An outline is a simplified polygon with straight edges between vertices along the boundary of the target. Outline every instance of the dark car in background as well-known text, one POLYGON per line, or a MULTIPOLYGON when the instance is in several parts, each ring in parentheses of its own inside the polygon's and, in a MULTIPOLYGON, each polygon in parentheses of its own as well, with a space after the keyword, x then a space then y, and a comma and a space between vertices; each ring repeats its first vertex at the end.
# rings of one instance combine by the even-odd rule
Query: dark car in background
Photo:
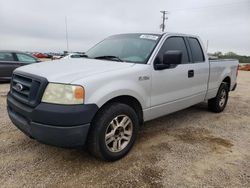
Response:
POLYGON ((9 81, 11 78, 13 71, 17 68, 21 66, 28 65, 28 64, 40 62, 40 60, 33 56, 23 52, 15 51, 6 51, 0 50, 0 81, 9 81))

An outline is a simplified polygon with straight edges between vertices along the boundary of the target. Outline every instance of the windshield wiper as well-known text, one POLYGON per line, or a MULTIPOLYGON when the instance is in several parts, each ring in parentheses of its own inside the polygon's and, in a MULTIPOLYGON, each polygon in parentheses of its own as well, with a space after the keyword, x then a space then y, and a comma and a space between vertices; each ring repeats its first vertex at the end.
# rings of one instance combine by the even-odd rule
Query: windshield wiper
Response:
POLYGON ((119 58, 120 57, 109 55, 105 55, 107 56, 98 56, 93 59, 101 59, 114 60, 121 62, 122 62, 124 61, 119 58))

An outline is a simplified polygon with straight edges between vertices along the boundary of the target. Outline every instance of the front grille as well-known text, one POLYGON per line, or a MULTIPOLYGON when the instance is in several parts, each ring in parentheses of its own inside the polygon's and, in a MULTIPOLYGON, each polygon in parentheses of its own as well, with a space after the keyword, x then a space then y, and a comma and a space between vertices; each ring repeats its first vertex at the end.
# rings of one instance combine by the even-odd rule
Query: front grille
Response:
POLYGON ((30 106, 35 106, 40 102, 41 98, 42 95, 47 84, 47 80, 44 78, 33 75, 27 74, 21 73, 23 74, 18 73, 14 73, 12 77, 11 86, 11 95, 17 100, 30 106))

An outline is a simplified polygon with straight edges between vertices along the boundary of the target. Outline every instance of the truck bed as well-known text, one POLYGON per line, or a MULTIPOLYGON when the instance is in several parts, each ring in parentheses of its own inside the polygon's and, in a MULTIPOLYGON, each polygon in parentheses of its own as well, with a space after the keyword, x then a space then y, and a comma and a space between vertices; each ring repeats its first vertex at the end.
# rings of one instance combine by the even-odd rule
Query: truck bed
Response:
POLYGON ((215 97, 215 96, 220 85, 223 80, 227 77, 231 78, 230 79, 230 90, 232 90, 236 83, 237 72, 238 64, 239 64, 238 60, 230 59, 219 59, 215 60, 209 60, 210 67, 210 71, 208 85, 208 92, 207 99, 215 97))

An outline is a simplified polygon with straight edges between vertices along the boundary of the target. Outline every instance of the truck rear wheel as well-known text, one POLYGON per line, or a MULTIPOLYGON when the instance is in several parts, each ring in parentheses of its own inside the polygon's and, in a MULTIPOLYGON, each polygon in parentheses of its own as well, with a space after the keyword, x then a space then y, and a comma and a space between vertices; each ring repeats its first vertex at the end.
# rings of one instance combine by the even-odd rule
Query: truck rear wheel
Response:
POLYGON ((112 161, 117 160, 125 156, 130 150, 134 144, 136 139, 139 127, 139 121, 136 113, 133 108, 125 104, 117 103, 113 103, 106 106, 100 110, 95 118, 92 123, 89 135, 88 142, 88 149, 90 153, 97 157, 108 161, 112 161))
POLYGON ((218 113, 223 111, 227 104, 228 98, 229 88, 227 83, 222 83, 220 86, 217 94, 216 97, 209 100, 208 101, 208 108, 212 111, 218 113))

